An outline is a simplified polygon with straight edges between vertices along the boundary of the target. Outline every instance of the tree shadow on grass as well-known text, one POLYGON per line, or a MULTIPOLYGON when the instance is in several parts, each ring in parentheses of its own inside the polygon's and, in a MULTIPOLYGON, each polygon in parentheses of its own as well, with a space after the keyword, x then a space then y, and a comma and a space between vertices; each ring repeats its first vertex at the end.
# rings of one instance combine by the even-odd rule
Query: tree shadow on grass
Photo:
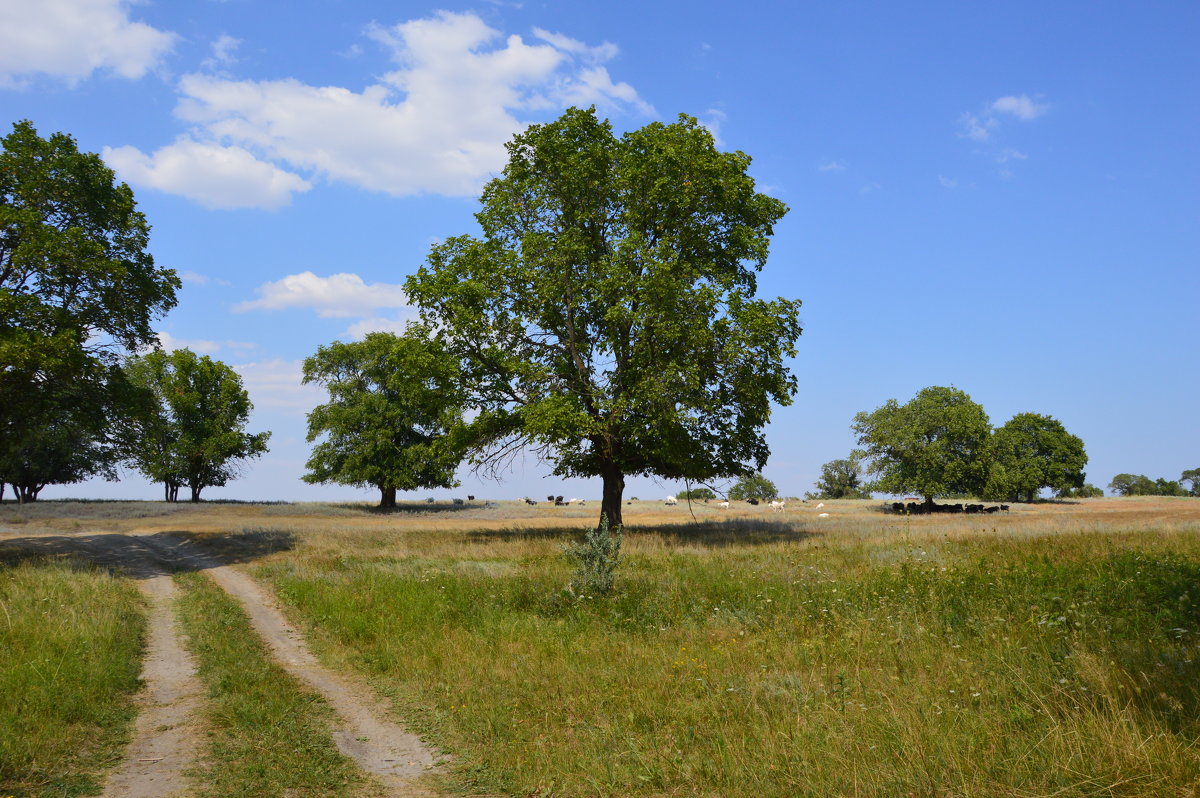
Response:
POLYGON ((327 506, 343 510, 348 510, 367 515, 427 515, 462 512, 482 508, 487 503, 480 501, 457 504, 446 502, 398 502, 395 507, 387 508, 359 503, 332 503, 327 506))
MULTIPOLYGON (((811 538, 818 534, 794 522, 745 519, 728 519, 676 524, 627 525, 622 529, 625 540, 656 537, 671 545, 695 545, 717 548, 723 547, 763 545, 788 542, 800 542, 811 538)), ((473 542, 514 541, 577 538, 584 534, 584 530, 577 527, 519 528, 498 530, 474 530, 466 533, 467 540, 473 542)))
POLYGON ((147 579, 176 572, 195 571, 232 564, 250 562, 294 547, 295 537, 289 532, 274 530, 250 530, 238 532, 198 533, 181 530, 156 533, 152 535, 128 535, 113 533, 65 536, 53 535, 23 537, 0 540, 0 571, 27 563, 63 562, 86 563, 137 579, 147 579))

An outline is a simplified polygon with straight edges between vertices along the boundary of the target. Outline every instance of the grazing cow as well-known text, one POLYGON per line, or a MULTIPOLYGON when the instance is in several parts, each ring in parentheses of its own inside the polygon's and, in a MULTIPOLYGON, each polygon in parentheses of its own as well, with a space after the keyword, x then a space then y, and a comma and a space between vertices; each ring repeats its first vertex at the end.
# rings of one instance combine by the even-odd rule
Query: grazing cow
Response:
POLYGON ((562 495, 554 497, 554 502, 555 506, 564 506, 565 503, 562 495))
POLYGON ((669 496, 665 498, 664 503, 668 506, 674 506, 679 502, 675 496, 669 496))
POLYGON ((821 502, 816 505, 816 509, 821 509, 825 506, 823 502, 821 502))
POLYGON ((537 503, 536 501, 530 498, 526 497, 524 500, 526 504, 531 505, 536 505, 537 503))
POLYGON ((823 512, 818 514, 819 519, 820 518, 827 518, 831 515, 827 512, 823 512))
POLYGON ((772 501, 768 504, 773 512, 783 512, 785 508, 785 501, 781 500, 776 501, 772 501))
POLYGON ((749 504, 756 506, 760 503, 758 499, 756 498, 751 498, 747 500, 749 504))
POLYGON ((473 495, 468 495, 467 500, 470 501, 475 501, 475 496, 473 495))
POLYGON ((728 500, 723 500, 717 504, 719 509, 729 509, 730 504, 728 500))
POLYGON ((1006 504, 1001 504, 1000 506, 1000 510, 1005 512, 1009 512, 1010 510, 1010 506, 1006 504))
POLYGON ((566 505, 571 505, 576 504, 581 502, 582 500, 578 498, 572 497, 566 501, 566 505))
POLYGON ((553 503, 555 500, 555 496, 551 495, 547 497, 547 501, 553 503))

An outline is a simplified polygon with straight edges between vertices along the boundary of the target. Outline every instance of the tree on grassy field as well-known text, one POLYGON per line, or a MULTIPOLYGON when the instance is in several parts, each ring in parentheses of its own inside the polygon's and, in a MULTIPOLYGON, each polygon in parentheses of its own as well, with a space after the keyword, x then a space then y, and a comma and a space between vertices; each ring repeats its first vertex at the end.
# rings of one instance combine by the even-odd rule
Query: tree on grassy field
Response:
POLYGON ((1183 471, 1179 481, 1182 483, 1190 483, 1190 487, 1188 491, 1188 496, 1200 496, 1200 468, 1196 468, 1183 471))
POLYGON ((151 480, 163 482, 168 500, 176 500, 179 486, 189 486, 191 502, 198 502, 204 487, 221 486, 240 475, 244 462, 265 454, 270 432, 250 434, 244 431, 253 407, 237 373, 226 364, 181 348, 170 353, 155 351, 128 359, 124 369, 130 384, 142 391, 142 401, 133 407, 124 426, 130 464, 151 480))
POLYGON ((716 495, 711 489, 704 487, 698 487, 678 493, 676 498, 680 500, 684 500, 701 501, 715 499, 716 495))
POLYGON ((1082 487, 1086 478, 1083 469, 1088 460, 1082 440, 1066 431, 1061 422, 1049 416, 1022 412, 994 432, 987 448, 988 473, 982 496, 986 499, 1000 501, 1033 502, 1043 487, 1060 492, 1082 487))
POLYGON ((740 477, 730 489, 728 498, 732 500, 770 500, 778 497, 778 491, 776 485, 760 473, 754 473, 740 477))
POLYGON ((762 467, 769 453, 763 431, 773 403, 790 404, 797 382, 785 364, 799 335, 798 300, 756 298, 756 274, 766 263, 773 226, 787 212, 784 203, 756 191, 744 153, 719 153, 705 127, 686 115, 670 126, 656 122, 618 137, 592 110, 571 109, 554 122, 530 127, 507 144, 509 160, 501 175, 485 186, 476 218, 483 234, 453 237, 433 248, 424 266, 405 283, 422 316, 461 365, 461 396, 478 414, 472 425, 474 465, 494 475, 528 449, 552 463, 556 475, 602 477, 601 515, 620 527, 623 490, 627 474, 702 481, 745 474, 762 467))
POLYGON ((868 472, 877 475, 877 479, 865 487, 869 490, 890 493, 919 493, 931 504, 935 497, 956 494, 977 494, 982 489, 986 475, 986 465, 982 456, 990 438, 991 428, 986 412, 964 392, 955 388, 934 386, 922 390, 904 406, 892 399, 872 412, 861 412, 856 415, 852 427, 864 449, 864 457, 868 472))
POLYGON ((381 491, 380 508, 395 508, 397 490, 456 486, 455 472, 463 453, 452 441, 451 432, 462 425, 463 411, 459 390, 458 364, 426 330, 413 326, 402 336, 381 332, 369 333, 363 341, 325 345, 304 361, 304 383, 320 383, 330 393, 330 401, 315 408, 308 416, 308 441, 325 438, 313 448, 304 480, 311 483, 333 483, 375 487, 381 491))
POLYGON ((1103 489, 1089 483, 1083 485, 1075 488, 1068 488, 1056 491, 1057 498, 1090 498, 1103 497, 1104 493, 1103 489))
POLYGON ((1144 475, 1122 473, 1115 476, 1108 486, 1110 490, 1122 496, 1184 496, 1189 495, 1179 481, 1169 480, 1164 478, 1152 479, 1144 475))
POLYGON ((813 484, 817 491, 807 493, 805 498, 814 499, 870 498, 870 491, 866 489, 862 476, 862 463, 864 452, 854 451, 847 458, 830 461, 822 466, 820 478, 813 484))
POLYGON ((150 323, 175 305, 179 281, 172 270, 157 268, 147 250, 149 225, 136 208, 132 193, 95 154, 79 153, 75 140, 61 132, 43 140, 30 122, 17 122, 0 149, 0 458, 21 460, 20 452, 52 443, 61 435, 96 442, 81 449, 100 458, 95 467, 103 471, 108 454, 105 436, 95 437, 89 420, 118 406, 111 377, 121 354, 156 342, 150 323), (62 414, 66 396, 79 412, 62 414))

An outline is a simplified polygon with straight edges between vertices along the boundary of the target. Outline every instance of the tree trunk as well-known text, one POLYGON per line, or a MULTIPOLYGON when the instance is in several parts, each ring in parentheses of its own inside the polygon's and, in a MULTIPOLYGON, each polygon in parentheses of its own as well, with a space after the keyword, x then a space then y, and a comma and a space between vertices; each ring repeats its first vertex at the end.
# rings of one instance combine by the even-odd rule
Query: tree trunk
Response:
POLYGON ((164 501, 168 503, 172 501, 171 488, 171 483, 168 481, 164 481, 164 501))
POLYGON ((200 494, 203 487, 202 485, 193 484, 190 485, 191 495, 190 501, 197 504, 200 500, 200 494))
POLYGON ((624 487, 624 475, 616 466, 606 469, 602 475, 603 481, 601 512, 601 516, 607 516, 610 530, 623 525, 622 516, 623 493, 624 487))
POLYGON ((386 487, 380 486, 381 494, 381 498, 379 506, 382 509, 396 509, 396 497, 397 489, 393 487, 386 487))

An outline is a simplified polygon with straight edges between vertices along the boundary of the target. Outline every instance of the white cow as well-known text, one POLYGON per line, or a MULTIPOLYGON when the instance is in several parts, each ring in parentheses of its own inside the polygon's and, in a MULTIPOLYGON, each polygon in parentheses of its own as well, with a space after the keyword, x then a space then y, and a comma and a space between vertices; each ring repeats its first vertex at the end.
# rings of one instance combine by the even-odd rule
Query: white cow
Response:
POLYGON ((818 515, 819 518, 827 518, 831 515, 827 512, 823 512, 818 515))
POLYGON ((579 498, 574 498, 574 497, 567 500, 566 503, 568 505, 578 504, 582 504, 583 500, 579 498))
POLYGON ((724 500, 719 502, 717 506, 721 509, 729 509, 730 504, 728 500, 724 500))
POLYGON ((820 509, 824 507, 825 506, 823 502, 821 502, 816 505, 816 509, 820 509))
POLYGON ((664 503, 669 506, 674 506, 679 502, 675 496, 669 496, 665 498, 664 503))
POLYGON ((773 512, 783 512, 785 508, 785 501, 781 500, 772 501, 768 504, 773 512))

